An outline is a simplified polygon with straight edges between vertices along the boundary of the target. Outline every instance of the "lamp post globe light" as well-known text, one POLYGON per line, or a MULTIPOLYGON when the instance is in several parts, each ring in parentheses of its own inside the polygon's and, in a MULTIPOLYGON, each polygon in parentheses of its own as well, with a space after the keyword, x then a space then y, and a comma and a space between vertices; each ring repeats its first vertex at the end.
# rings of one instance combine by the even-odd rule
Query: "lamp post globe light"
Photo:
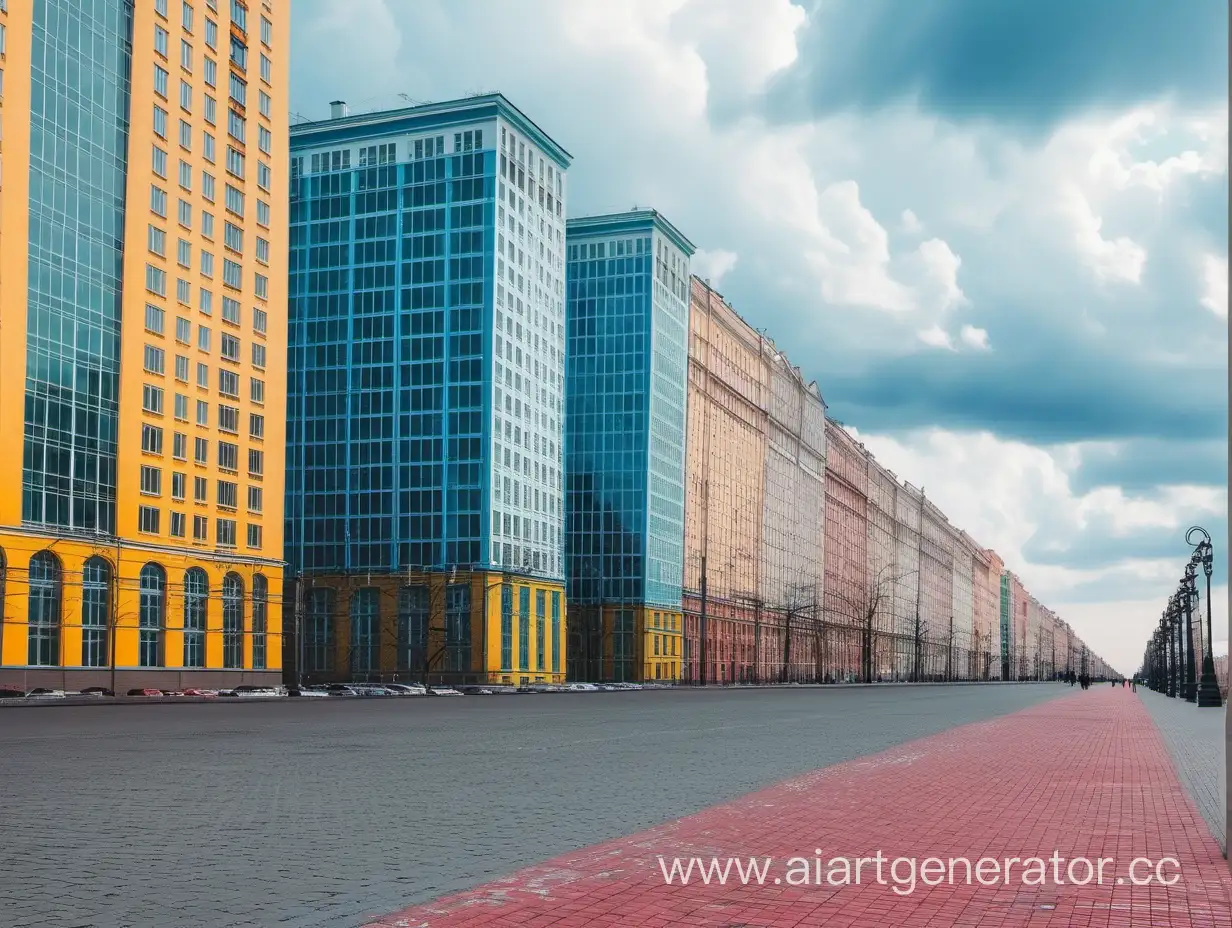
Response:
POLYGON ((1214 669, 1213 652, 1213 633, 1211 609, 1211 579, 1213 571, 1213 547, 1210 534, 1200 526, 1193 526, 1186 533, 1186 542, 1195 548, 1186 572, 1194 577, 1193 588, 1194 596, 1197 597, 1196 576, 1197 567, 1201 566, 1205 581, 1206 639, 1203 651, 1203 662, 1201 678, 1197 690, 1197 703, 1199 707, 1209 707, 1222 708, 1223 703, 1214 669))

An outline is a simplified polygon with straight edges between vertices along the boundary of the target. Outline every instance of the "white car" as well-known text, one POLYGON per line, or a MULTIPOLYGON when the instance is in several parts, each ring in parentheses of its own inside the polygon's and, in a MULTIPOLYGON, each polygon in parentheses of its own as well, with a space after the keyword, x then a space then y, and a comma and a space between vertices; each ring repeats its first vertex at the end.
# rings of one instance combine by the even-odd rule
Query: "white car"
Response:
POLYGON ((326 698, 330 695, 327 691, 321 688, 310 686, 304 687, 293 687, 288 691, 288 695, 293 696, 312 698, 326 698))
POLYGON ((403 696, 425 696, 428 694, 425 686, 413 684, 405 684, 392 683, 383 685, 385 689, 391 691, 394 695, 403 696))
POLYGON ((62 699, 66 698, 66 693, 62 690, 56 690, 44 688, 36 688, 25 694, 25 699, 62 699))
POLYGON ((581 682, 570 683, 565 685, 566 689, 571 692, 596 692, 600 691, 598 686, 594 684, 581 682))
POLYGON ((429 695, 434 696, 461 696, 464 694, 452 687, 446 686, 432 686, 429 690, 429 695))

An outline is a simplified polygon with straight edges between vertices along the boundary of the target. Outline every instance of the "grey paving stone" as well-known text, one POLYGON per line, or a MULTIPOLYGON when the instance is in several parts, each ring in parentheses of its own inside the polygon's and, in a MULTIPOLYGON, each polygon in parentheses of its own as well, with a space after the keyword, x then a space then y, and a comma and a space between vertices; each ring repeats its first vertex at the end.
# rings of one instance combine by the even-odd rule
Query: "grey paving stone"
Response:
POLYGON ((1059 684, 645 692, 402 700, 284 700, 256 706, 231 704, 69 707, 0 713, 0 839, 0 928, 26 924, 49 928, 275 928, 350 928, 380 914, 470 886, 552 856, 678 817, 800 773, 860 756, 957 725, 1010 712, 1071 692, 1059 684))
POLYGON ((1225 709, 1198 707, 1181 699, 1169 698, 1140 686, 1138 692, 1160 731, 1176 767, 1179 778, 1222 848, 1227 854, 1225 811, 1225 709))

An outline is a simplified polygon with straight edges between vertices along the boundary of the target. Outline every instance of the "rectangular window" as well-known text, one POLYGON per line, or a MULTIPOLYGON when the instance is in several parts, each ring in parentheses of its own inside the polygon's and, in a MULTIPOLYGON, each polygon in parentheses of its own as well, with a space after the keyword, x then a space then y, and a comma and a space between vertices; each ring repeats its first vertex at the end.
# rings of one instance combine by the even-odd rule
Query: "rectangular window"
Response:
POLYGON ((205 315, 212 315, 212 292, 202 288, 199 292, 199 310, 205 315))
POLYGON ((272 134, 270 130, 263 126, 259 126, 258 131, 259 147, 261 151, 268 155, 272 153, 272 134))
POLYGON ((161 257, 165 257, 165 235, 164 231, 153 225, 148 225, 148 249, 153 253, 161 257))
POLYGON ((147 344, 144 347, 143 364, 144 370, 148 372, 161 375, 164 374, 164 367, 165 355, 163 349, 147 344))
POLYGON ((140 493, 148 495, 161 495, 161 468, 149 465, 141 465, 140 472, 140 493))
POLYGON ((272 25, 269 19, 262 15, 260 27, 260 39, 263 45, 269 48, 272 44, 272 25))
POLYGON ((256 413, 250 413, 250 438, 255 439, 263 439, 264 435, 264 416, 256 413))
POLYGON ((250 401, 255 404, 264 405, 264 380, 256 378, 250 378, 250 401))
POLYGON ((177 460, 186 460, 187 456, 187 434, 179 432, 173 432, 173 457, 177 460))
POLYGON ((272 181, 272 173, 268 164, 258 161, 258 170, 257 181, 260 188, 268 192, 270 189, 272 181))
POLYGON ((165 179, 167 175, 167 153, 156 145, 152 146, 152 164, 154 172, 160 177, 165 179))
POLYGON ((248 459, 248 471, 251 476, 263 476, 263 464, 264 454, 263 450, 257 449, 250 449, 248 459))
POLYGON ((247 9, 241 0, 231 0, 231 19, 233 24, 242 32, 247 32, 246 23, 247 9))
POLYGON ((268 84, 272 82, 272 64, 270 59, 265 54, 260 54, 260 76, 262 80, 268 84))
POLYGON ((266 118, 271 118, 272 106, 271 96, 262 90, 258 90, 259 107, 259 111, 262 116, 266 118))
POLYGON ((180 86, 180 106, 183 111, 191 113, 192 109, 192 89, 191 84, 182 80, 180 86))
POLYGON ((256 273, 254 276, 254 291, 256 296, 261 299, 268 299, 268 278, 262 274, 256 273))
POLYGON ((142 426, 142 451, 147 453, 156 454, 162 454, 163 440, 163 429, 159 427, 143 423, 142 426))
MULTIPOLYGON (((168 53, 168 33, 166 29, 155 23, 154 42, 155 51, 165 59, 168 53)), ((165 2, 165 0, 159 0, 159 2, 165 2)))
MULTIPOLYGON (((202 179, 202 191, 203 197, 208 203, 215 203, 215 179, 213 175, 207 172, 203 172, 202 179)), ((202 231, 206 232, 207 223, 205 217, 208 214, 203 214, 202 231)), ((207 234, 212 238, 212 216, 210 216, 209 222, 210 228, 207 234)))
POLYGON ((191 243, 183 239, 178 239, 177 244, 177 263, 181 266, 186 268, 191 266, 191 243))
POLYGON ((193 29, 194 10, 188 0, 183 0, 182 9, 182 27, 185 32, 191 33, 193 29))
POLYGON ((216 502, 219 507, 231 510, 236 510, 238 503, 238 489, 237 484, 231 481, 222 480, 218 480, 216 486, 217 491, 216 502))
POLYGON ((192 127, 190 123, 180 118, 179 123, 179 146, 186 151, 192 151, 192 127))
POLYGON ((211 348, 211 331, 207 326, 198 325, 198 335, 197 344, 199 349, 205 352, 209 352, 211 348))
POLYGON ((154 7, 157 14, 166 19, 168 15, 168 11, 167 0, 155 0, 154 7))
POLYGON ((257 224, 265 228, 269 228, 270 224, 270 205, 266 202, 258 199, 257 204, 257 224))
MULTIPOLYGON (((204 464, 208 463, 208 439, 198 437, 194 441, 194 462, 200 464, 204 464)), ((204 491, 198 498, 199 501, 205 501, 204 491)), ((203 484, 204 486, 204 478, 195 478, 203 484)))
POLYGON ((238 362, 240 359, 240 342, 238 338, 228 333, 223 332, 220 338, 220 354, 224 359, 238 362))
POLYGON ((207 18, 205 29, 205 41, 207 46, 212 49, 217 49, 217 25, 214 20, 207 18))
POLYGON ((191 323, 189 319, 181 317, 177 317, 176 322, 176 340, 185 344, 189 344, 191 337, 191 323))
POLYGON ((156 104, 153 109, 153 127, 156 135, 165 140, 167 137, 167 111, 156 104))
POLYGON ((240 152, 231 146, 227 146, 225 166, 227 171, 234 176, 243 179, 245 175, 245 156, 240 152))
POLYGON ((260 263, 269 265, 269 241, 259 236, 256 239, 256 255, 257 259, 260 263))
POLYGON ((247 526, 247 545, 250 549, 259 550, 262 546, 262 529, 261 525, 249 523, 247 526))
POLYGON ((221 431, 227 432, 233 434, 238 434, 239 416, 239 409, 236 407, 220 404, 218 408, 218 426, 221 431))
POLYGON ((138 530, 143 533, 152 534, 159 534, 160 511, 157 507, 139 506, 139 511, 138 530))
POLYGON ((219 370, 219 391, 222 396, 238 399, 239 395, 239 380, 238 376, 235 372, 227 370, 219 370))
POLYGON ((174 416, 177 421, 187 421, 188 415, 188 396, 176 393, 174 397, 174 416))
POLYGON ((206 84, 212 88, 216 87, 217 79, 217 66, 215 60, 207 56, 204 60, 204 79, 206 84))
POLYGON ((201 260, 201 271, 202 275, 208 278, 213 278, 214 274, 214 254, 203 250, 200 254, 201 260))
POLYGON ((177 209, 177 220, 180 225, 191 230, 192 224, 192 209, 191 205, 187 200, 179 199, 177 209))
POLYGON ((203 112, 205 121, 212 126, 217 125, 216 108, 216 100, 211 94, 205 94, 203 112))
POLYGON ((179 163, 179 173, 178 180, 180 187, 191 192, 192 184, 192 167, 188 162, 181 160, 179 163))
POLYGON ((166 296, 166 273, 161 269, 147 263, 147 275, 146 284, 147 290, 160 296, 166 296))
POLYGON ((220 469, 234 472, 238 470, 238 446, 230 442, 218 441, 218 465, 220 469))
POLYGON ((167 99, 168 89, 168 79, 169 75, 167 71, 156 63, 154 66, 154 92, 164 99, 167 99))
POLYGON ((156 185, 151 185, 150 207, 153 212, 161 217, 166 218, 167 214, 167 193, 156 185))
POLYGON ((254 332, 261 334, 265 334, 267 330, 267 314, 265 310, 257 308, 253 310, 253 326, 254 332))
POLYGON ((175 360, 175 376, 176 380, 187 383, 189 374, 189 357, 182 355, 176 355, 175 360))
POLYGON ((263 489, 259 486, 249 486, 248 491, 248 496, 247 507, 249 512, 259 513, 263 511, 263 489))
POLYGON ((146 330, 152 333, 160 335, 164 334, 165 315, 164 311, 160 308, 151 304, 147 304, 145 310, 145 326, 146 330))
POLYGON ((242 107, 246 107, 246 94, 247 86, 245 81, 232 71, 229 81, 229 91, 230 99, 238 104, 242 107))
POLYGON ((186 517, 183 512, 170 512, 170 525, 169 534, 173 537, 183 538, 185 534, 186 517))
POLYGON ((196 400, 196 421, 199 426, 208 426, 209 422, 209 416, 210 404, 204 400, 196 400))
POLYGON ((187 306, 191 303, 191 286, 188 280, 177 279, 177 301, 187 306))
POLYGON ((237 289, 242 289, 242 269, 241 265, 229 259, 224 258, 223 263, 223 283, 227 286, 237 289))
POLYGON ((236 111, 228 108, 228 135, 242 144, 246 142, 246 129, 244 117, 236 111))
POLYGON ((216 542, 219 546, 226 547, 234 547, 236 543, 236 524, 235 520, 218 518, 216 521, 216 542))
POLYGON ((150 384, 143 384, 143 411, 153 414, 160 415, 163 413, 163 399, 164 393, 162 389, 150 384))
POLYGON ((224 321, 238 325, 241 323, 241 306, 239 302, 229 297, 224 296, 222 299, 222 317, 224 321))
POLYGON ((193 66, 193 51, 192 46, 186 39, 181 39, 181 66, 183 70, 191 73, 193 66))
POLYGON ((266 349, 264 345, 254 343, 252 347, 252 363, 255 368, 260 369, 264 369, 266 364, 266 349))
POLYGON ((186 493, 186 474, 179 472, 173 472, 172 476, 171 495, 173 500, 178 501, 184 501, 186 493))
MULTIPOLYGON (((198 361, 196 369, 197 376, 196 378, 197 386, 203 389, 208 389, 209 385, 209 368, 207 364, 198 361)), ((205 424, 204 420, 199 416, 199 422, 205 424)))
POLYGON ((244 214, 244 194, 238 189, 227 183, 225 191, 225 206, 227 210, 242 218, 244 214))
POLYGON ((205 516, 195 515, 193 519, 193 534, 194 540, 205 541, 208 534, 208 517, 205 516))
POLYGON ((243 253, 243 232, 242 228, 228 221, 224 225, 224 243, 225 247, 235 252, 239 253, 243 253))

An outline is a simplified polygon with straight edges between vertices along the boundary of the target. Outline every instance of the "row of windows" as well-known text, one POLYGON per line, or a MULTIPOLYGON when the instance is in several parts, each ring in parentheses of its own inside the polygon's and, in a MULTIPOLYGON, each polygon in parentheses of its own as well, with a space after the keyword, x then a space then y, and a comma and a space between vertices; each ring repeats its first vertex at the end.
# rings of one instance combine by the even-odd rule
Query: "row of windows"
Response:
MULTIPOLYGON (((40 551, 30 560, 27 608, 28 665, 51 666, 75 663, 74 656, 64 653, 62 645, 64 585, 63 568, 51 551, 40 551)), ((242 669, 245 638, 250 642, 252 669, 264 669, 267 661, 268 585, 264 575, 254 575, 251 599, 246 601, 243 578, 228 572, 221 584, 223 611, 223 668, 242 669)), ((113 570, 108 560, 95 555, 83 564, 81 584, 81 667, 105 667, 114 660, 111 637, 116 623, 112 598, 113 570)), ((165 667, 164 643, 168 628, 167 603, 168 584, 166 571, 159 564, 149 563, 139 573, 138 662, 141 667, 165 667)), ((205 667, 206 619, 210 592, 207 573, 196 566, 184 572, 182 592, 182 666, 192 668, 205 667)), ((5 561, 0 551, 0 601, 4 591, 5 561)))
MULTIPOLYGON (((163 532, 162 509, 141 504, 138 508, 138 531, 144 534, 159 535, 163 532)), ((237 546, 237 520, 217 516, 214 520, 215 527, 214 542, 219 547, 233 548, 237 546)), ((169 537, 186 539, 188 514, 178 511, 169 511, 167 530, 169 537)), ((192 537, 195 542, 209 542, 209 517, 202 515, 192 515, 192 537)), ((249 549, 258 550, 262 549, 263 527, 259 524, 249 523, 245 524, 246 544, 249 549)))

